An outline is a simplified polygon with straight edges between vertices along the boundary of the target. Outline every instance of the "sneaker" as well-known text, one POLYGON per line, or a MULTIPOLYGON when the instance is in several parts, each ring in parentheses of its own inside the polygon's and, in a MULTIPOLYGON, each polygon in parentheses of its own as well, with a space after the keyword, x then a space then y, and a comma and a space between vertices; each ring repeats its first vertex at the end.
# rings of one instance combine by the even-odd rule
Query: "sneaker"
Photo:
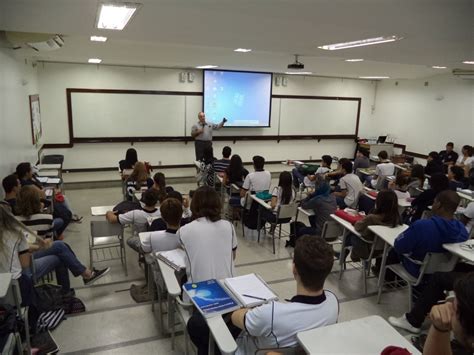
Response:
POLYGON ((396 317, 390 317, 389 316, 388 321, 392 326, 400 328, 405 330, 411 333, 418 334, 420 333, 421 329, 422 328, 417 328, 411 325, 408 321, 405 315, 402 316, 398 318, 396 317))
POLYGON ((93 283, 99 279, 103 276, 107 274, 110 270, 109 266, 108 268, 100 270, 94 269, 93 270, 92 275, 91 277, 87 279, 83 278, 84 283, 85 285, 89 285, 93 283))
POLYGON ((83 219, 83 217, 76 214, 73 214, 71 221, 75 223, 81 223, 83 219))

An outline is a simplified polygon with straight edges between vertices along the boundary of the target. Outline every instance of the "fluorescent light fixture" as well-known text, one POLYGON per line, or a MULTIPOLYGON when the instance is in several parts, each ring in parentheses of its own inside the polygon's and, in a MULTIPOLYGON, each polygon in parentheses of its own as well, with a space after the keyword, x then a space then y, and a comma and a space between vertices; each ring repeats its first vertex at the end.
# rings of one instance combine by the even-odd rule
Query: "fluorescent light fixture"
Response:
POLYGON ((467 64, 474 65, 474 61, 469 61, 471 60, 467 61, 463 61, 463 64, 467 64))
POLYGON ((337 50, 358 47, 372 45, 385 43, 397 41, 403 39, 403 37, 392 35, 394 36, 385 36, 366 39, 348 42, 341 43, 331 44, 320 46, 318 48, 326 50, 337 50))
POLYGON ((196 66, 196 68, 201 69, 209 69, 216 68, 219 66, 215 65, 202 65, 200 66, 196 66))
POLYGON ((100 29, 119 30, 123 30, 128 23, 141 5, 137 3, 103 3, 99 5, 96 27, 100 29))
POLYGON ((438 66, 436 65, 431 67, 434 69, 445 69, 448 67, 444 66, 438 66))
POLYGON ((88 62, 91 63, 98 64, 102 62, 102 59, 96 58, 92 58, 88 59, 88 62))
POLYGON ((361 62, 365 60, 363 59, 347 59, 344 61, 349 62, 361 62))
POLYGON ((105 42, 107 41, 107 37, 101 36, 91 36, 90 39, 91 41, 100 42, 105 42))
POLYGON ((251 49, 242 48, 238 48, 233 51, 235 52, 240 52, 245 53, 250 52, 253 50, 251 49))
POLYGON ((310 72, 307 72, 302 71, 298 72, 285 72, 285 74, 292 75, 310 75, 314 73, 310 72))
POLYGON ((388 79, 391 77, 385 76, 359 76, 359 79, 370 79, 374 80, 383 79, 388 79))

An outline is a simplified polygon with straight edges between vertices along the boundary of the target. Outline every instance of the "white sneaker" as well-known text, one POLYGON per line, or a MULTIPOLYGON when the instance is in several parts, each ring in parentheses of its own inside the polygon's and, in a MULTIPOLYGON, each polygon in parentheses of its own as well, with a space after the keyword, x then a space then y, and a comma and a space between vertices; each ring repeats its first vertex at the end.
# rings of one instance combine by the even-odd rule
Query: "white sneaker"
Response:
POLYGON ((396 317, 390 317, 389 316, 388 321, 392 326, 396 327, 401 328, 411 333, 418 334, 420 333, 421 329, 422 328, 417 328, 411 325, 408 321, 405 315, 402 316, 398 318, 396 317))

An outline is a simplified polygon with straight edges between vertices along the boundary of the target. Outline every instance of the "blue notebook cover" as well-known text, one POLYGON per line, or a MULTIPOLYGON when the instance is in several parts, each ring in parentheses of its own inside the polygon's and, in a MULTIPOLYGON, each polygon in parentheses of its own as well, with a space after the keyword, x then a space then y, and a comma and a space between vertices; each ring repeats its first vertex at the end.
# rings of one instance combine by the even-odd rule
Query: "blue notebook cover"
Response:
POLYGON ((189 283, 182 286, 195 305, 205 317, 208 317, 220 314, 224 314, 240 308, 239 304, 237 303, 215 279, 213 279, 195 283, 189 283))

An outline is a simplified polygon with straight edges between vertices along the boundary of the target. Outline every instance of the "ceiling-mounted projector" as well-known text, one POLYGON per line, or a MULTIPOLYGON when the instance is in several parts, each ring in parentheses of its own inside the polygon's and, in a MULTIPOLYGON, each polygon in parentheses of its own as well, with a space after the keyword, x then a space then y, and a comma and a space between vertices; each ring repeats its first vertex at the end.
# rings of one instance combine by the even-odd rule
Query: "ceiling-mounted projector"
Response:
POLYGON ((304 69, 304 64, 298 61, 298 55, 295 55, 295 62, 290 64, 288 64, 287 68, 290 69, 304 69))

